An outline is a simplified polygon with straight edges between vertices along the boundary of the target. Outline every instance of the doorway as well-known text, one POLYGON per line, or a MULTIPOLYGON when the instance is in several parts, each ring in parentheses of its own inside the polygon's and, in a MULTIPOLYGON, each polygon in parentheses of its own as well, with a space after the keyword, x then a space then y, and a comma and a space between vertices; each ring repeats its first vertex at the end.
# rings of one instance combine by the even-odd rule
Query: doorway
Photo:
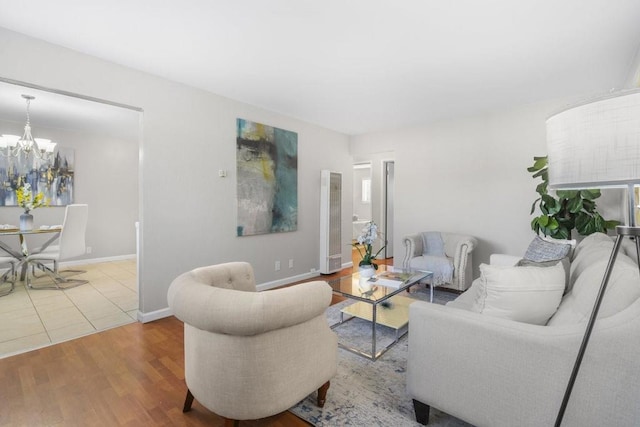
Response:
POLYGON ((353 182, 353 207, 352 230, 352 240, 356 240, 365 225, 372 220, 372 192, 371 163, 360 163, 353 166, 354 177, 353 182))
POLYGON ((384 224, 385 252, 385 258, 392 258, 394 255, 394 226, 394 185, 395 181, 394 174, 394 161, 383 161, 384 179, 384 213, 385 217, 384 224))
MULTIPOLYGON (((139 220, 139 169, 142 132, 142 109, 12 80, 0 78, 0 133, 21 134, 25 124, 25 111, 22 93, 33 97, 30 110, 33 136, 52 140, 72 154, 74 159, 74 180, 77 184, 73 202, 89 204, 89 222, 86 236, 87 254, 61 267, 76 265, 87 273, 76 277, 88 279, 89 283, 64 291, 52 291, 29 289, 18 281, 14 291, 0 299, 0 312, 11 312, 13 317, 23 319, 28 328, 14 327, 4 329, 0 335, 0 355, 14 354, 137 320, 138 312, 142 297, 135 257, 137 247, 135 222, 139 220)), ((64 205, 37 209, 34 215, 34 226, 61 224, 65 209, 64 205)), ((0 207, 0 223, 15 224, 21 212, 20 208, 8 204, 0 207)))

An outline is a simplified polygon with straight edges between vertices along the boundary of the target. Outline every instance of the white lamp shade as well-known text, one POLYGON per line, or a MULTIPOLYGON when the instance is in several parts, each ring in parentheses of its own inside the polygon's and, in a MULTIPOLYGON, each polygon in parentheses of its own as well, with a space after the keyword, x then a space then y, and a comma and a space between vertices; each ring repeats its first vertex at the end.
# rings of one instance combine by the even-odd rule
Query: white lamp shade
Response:
POLYGON ((7 146, 11 147, 15 147, 18 143, 19 140, 21 139, 20 136, 14 135, 8 135, 4 134, 6 135, 2 135, 3 139, 6 143, 7 146))
POLYGON ((48 139, 40 138, 35 138, 35 142, 37 143, 38 149, 44 152, 50 153, 54 150, 56 143, 55 143, 48 139))
POLYGON ((640 182, 640 90, 634 90, 614 94, 591 102, 570 108, 552 116, 547 121, 547 137, 549 185, 554 188, 597 188, 623 186, 640 182))

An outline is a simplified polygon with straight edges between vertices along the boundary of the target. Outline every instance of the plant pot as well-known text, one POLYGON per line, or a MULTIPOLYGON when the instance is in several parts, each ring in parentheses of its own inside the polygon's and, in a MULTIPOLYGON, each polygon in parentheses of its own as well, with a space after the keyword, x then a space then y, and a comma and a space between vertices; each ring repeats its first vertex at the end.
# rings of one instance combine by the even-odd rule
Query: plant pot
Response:
POLYGON ((375 275, 375 270, 373 266, 374 265, 362 265, 364 266, 359 266, 359 274, 361 278, 369 278, 375 275))
POLYGON ((29 231, 33 229, 33 215, 26 213, 20 215, 20 223, 19 227, 21 231, 29 231))

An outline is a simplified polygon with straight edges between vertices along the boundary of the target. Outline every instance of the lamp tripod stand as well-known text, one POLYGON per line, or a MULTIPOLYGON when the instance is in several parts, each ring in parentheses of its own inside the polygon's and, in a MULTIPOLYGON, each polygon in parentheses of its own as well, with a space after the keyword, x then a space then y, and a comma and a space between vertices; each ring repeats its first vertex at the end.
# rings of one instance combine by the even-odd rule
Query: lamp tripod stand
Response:
MULTIPOLYGON (((563 400, 556 419, 555 427, 560 427, 577 375, 596 319, 602 301, 619 251, 622 244, 622 240, 627 236, 635 239, 637 261, 640 267, 640 227, 633 226, 616 226, 617 237, 609 260, 604 275, 586 330, 565 392, 563 400)), ((633 199, 630 199, 630 213, 632 213, 635 204, 631 204, 633 199)), ((634 217, 630 216, 630 223, 635 224, 634 217)), ((633 187, 629 190, 633 191, 633 187)))

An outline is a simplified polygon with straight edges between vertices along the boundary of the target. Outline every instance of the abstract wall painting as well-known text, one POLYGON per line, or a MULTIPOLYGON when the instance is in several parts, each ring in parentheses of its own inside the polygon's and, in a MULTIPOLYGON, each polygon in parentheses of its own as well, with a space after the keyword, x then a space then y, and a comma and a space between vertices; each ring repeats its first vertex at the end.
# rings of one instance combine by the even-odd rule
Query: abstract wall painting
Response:
POLYGON ((237 236, 244 236, 293 231, 297 230, 298 199, 297 170, 297 133, 242 119, 237 119, 236 159, 237 165, 237 209, 238 213, 237 236))
POLYGON ((34 193, 43 192, 45 197, 49 200, 50 206, 64 206, 74 203, 74 149, 70 148, 59 147, 56 151, 52 162, 40 165, 36 167, 30 166, 34 164, 33 159, 9 159, 5 157, 0 157, 0 206, 17 206, 16 190, 25 183, 29 183, 34 193))

